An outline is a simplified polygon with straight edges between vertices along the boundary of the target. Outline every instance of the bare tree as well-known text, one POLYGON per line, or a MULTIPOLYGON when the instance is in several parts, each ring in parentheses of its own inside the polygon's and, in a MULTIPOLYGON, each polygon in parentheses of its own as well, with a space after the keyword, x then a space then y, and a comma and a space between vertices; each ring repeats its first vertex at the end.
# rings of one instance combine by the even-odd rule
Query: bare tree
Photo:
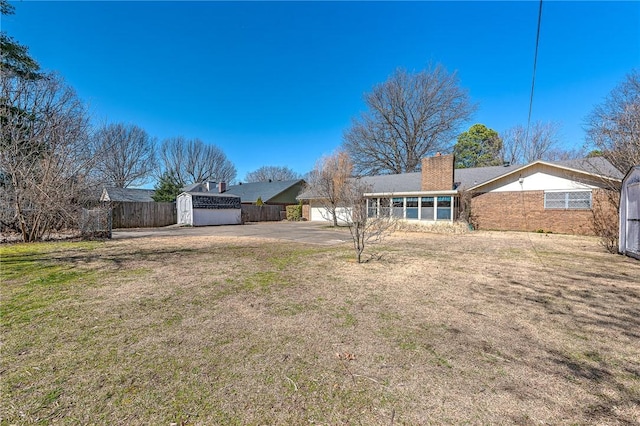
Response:
POLYGON ((98 150, 102 153, 98 159, 96 170, 99 180, 105 184, 121 188, 143 185, 148 182, 156 168, 155 141, 144 129, 132 124, 115 123, 103 126, 94 133, 94 142, 98 150))
POLYGON ((588 155, 581 149, 568 149, 557 148, 549 150, 544 156, 544 159, 550 161, 565 161, 579 159, 584 158, 588 155))
POLYGON ((559 152, 557 147, 558 143, 558 135, 560 128, 560 124, 553 122, 542 122, 538 121, 533 123, 528 132, 525 126, 518 125, 502 133, 501 137, 503 142, 502 147, 502 155, 503 161, 513 164, 526 164, 538 160, 552 159, 551 156, 556 156, 559 152))
POLYGON ((237 173, 235 167, 220 148, 215 145, 206 144, 199 139, 186 140, 183 136, 163 140, 160 149, 160 163, 162 173, 168 173, 183 185, 211 180, 229 182, 235 179, 237 173))
POLYGON ((317 200, 331 217, 325 218, 333 221, 334 226, 338 226, 338 219, 337 212, 344 204, 345 193, 347 184, 352 172, 353 166, 351 161, 347 153, 343 151, 338 151, 331 155, 323 157, 317 161, 313 171, 310 172, 306 186, 306 190, 317 200))
POLYGON ((348 180, 343 191, 343 198, 342 202, 345 207, 339 211, 338 215, 341 222, 346 223, 349 229, 352 240, 357 262, 363 263, 363 253, 365 249, 371 245, 381 242, 384 238, 393 232, 395 228, 397 220, 391 213, 389 207, 386 208, 376 209, 374 214, 370 214, 364 194, 369 191, 370 187, 360 180, 360 178, 353 178, 348 180))
POLYGON ((351 157, 357 174, 371 175, 385 173, 395 174, 419 171, 421 164, 421 158, 429 154, 448 149, 459 132, 459 128, 470 118, 476 107, 472 104, 466 91, 460 88, 457 75, 448 73, 443 66, 437 65, 417 73, 410 73, 399 69, 385 82, 376 86, 364 98, 368 111, 353 121, 352 126, 344 133, 343 146, 351 157))
MULTIPOLYGON (((632 70, 619 85, 610 92, 601 104, 595 106, 592 112, 587 118, 587 140, 588 148, 593 149, 591 165, 603 176, 612 175, 604 163, 598 160, 599 155, 607 160, 623 175, 635 165, 640 164, 640 71, 632 70)), ((598 197, 594 196, 593 207, 593 231, 599 236, 604 247, 612 253, 618 252, 618 219, 620 200, 620 183, 614 180, 602 178, 601 182, 604 189, 598 197)))
POLYGON ((36 241, 51 231, 76 225, 81 202, 92 188, 91 169, 96 156, 87 140, 88 118, 85 108, 72 89, 55 75, 43 75, 37 79, 25 78, 19 75, 9 75, 2 72, 0 114, 2 122, 0 133, 0 170, 4 178, 0 193, 4 206, 4 221, 15 224, 25 242, 36 241))
POLYGON ((300 179, 300 175, 288 167, 282 166, 262 166, 256 170, 248 173, 245 178, 245 182, 258 182, 281 181, 300 179))
POLYGON ((613 89, 601 104, 597 105, 587 119, 587 141, 615 166, 619 170, 624 173, 635 165, 640 164, 640 70, 632 70, 620 84, 613 89))

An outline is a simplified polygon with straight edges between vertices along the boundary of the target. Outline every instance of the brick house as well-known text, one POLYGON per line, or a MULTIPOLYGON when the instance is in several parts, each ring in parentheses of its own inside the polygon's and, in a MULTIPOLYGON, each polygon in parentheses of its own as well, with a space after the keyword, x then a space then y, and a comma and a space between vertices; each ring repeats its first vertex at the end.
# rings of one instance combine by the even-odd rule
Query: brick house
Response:
MULTIPOLYGON (((619 188, 622 174, 603 158, 593 158, 558 162, 538 161, 525 165, 510 165, 462 169, 454 169, 454 155, 437 155, 422 160, 422 172, 393 175, 370 176, 361 178, 371 189, 365 194, 370 216, 388 212, 399 219, 427 223, 452 223, 464 212, 476 229, 535 231, 592 235, 593 209, 604 205, 604 191, 619 188)), ((322 215, 321 207, 310 198, 308 208, 305 212, 309 220, 326 220, 327 214, 322 215)))

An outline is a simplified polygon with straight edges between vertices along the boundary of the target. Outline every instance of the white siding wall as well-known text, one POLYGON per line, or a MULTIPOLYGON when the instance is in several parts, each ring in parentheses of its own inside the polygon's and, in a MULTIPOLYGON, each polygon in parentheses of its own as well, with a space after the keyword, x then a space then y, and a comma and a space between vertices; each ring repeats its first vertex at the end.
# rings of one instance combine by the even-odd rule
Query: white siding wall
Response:
POLYGON ((578 182, 568 178, 552 175, 540 171, 529 175, 523 176, 522 186, 519 182, 516 175, 515 180, 510 182, 506 181, 501 182, 497 181, 489 192, 531 191, 551 190, 586 190, 596 188, 596 186, 578 182))
POLYGON ((225 225, 234 224, 241 224, 241 209, 193 209, 193 226, 225 225))
MULTIPOLYGON (((310 221, 318 221, 333 222, 333 218, 326 208, 320 207, 316 207, 310 206, 310 221)), ((344 219, 349 211, 345 208, 338 208, 337 212, 338 220, 338 224, 345 224, 344 219)))

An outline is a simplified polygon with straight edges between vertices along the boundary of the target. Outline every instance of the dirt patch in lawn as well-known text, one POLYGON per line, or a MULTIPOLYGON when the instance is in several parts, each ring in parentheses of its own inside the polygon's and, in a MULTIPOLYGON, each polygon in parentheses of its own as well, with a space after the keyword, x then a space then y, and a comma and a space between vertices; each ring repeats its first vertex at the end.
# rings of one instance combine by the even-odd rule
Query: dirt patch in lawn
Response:
POLYGON ((355 264, 350 246, 323 247, 246 238, 219 237, 145 238, 106 242, 2 247, 2 422, 11 423, 240 424, 637 424, 640 418, 640 262, 605 253, 594 238, 542 234, 475 232, 466 234, 396 233, 379 247, 377 261, 355 264))

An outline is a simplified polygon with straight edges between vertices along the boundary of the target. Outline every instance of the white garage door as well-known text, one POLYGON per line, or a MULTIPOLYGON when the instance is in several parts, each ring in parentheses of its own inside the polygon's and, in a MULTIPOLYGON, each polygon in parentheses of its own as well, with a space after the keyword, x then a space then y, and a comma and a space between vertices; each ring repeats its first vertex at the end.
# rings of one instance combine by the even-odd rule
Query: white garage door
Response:
POLYGON ((310 210, 311 221, 332 221, 331 215, 328 212, 325 208, 319 207, 312 207, 310 210))

